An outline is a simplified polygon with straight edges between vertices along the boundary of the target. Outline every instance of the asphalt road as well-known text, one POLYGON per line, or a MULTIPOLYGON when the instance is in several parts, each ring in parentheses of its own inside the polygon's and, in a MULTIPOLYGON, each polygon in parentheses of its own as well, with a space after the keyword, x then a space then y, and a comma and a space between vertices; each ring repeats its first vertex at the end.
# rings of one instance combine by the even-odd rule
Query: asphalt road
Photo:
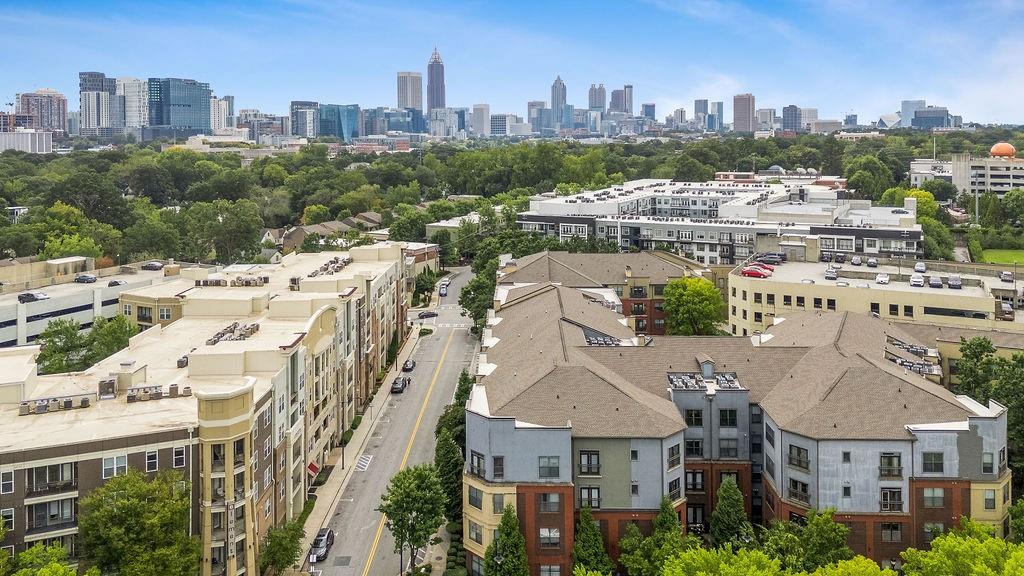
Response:
MULTIPOLYGON (((403 393, 392 395, 387 411, 371 431, 371 435, 329 524, 337 536, 328 559, 314 566, 325 576, 394 576, 399 573, 399 561, 391 535, 383 525, 381 514, 375 510, 390 479, 400 468, 433 461, 435 424, 444 407, 451 402, 460 372, 469 365, 475 350, 476 339, 469 332, 471 319, 462 316, 457 302, 459 291, 472 275, 465 267, 453 278, 448 294, 437 307, 438 317, 420 321, 414 318, 418 311, 410 311, 410 318, 434 329, 434 333, 420 340, 412 356, 417 364, 411 375, 413 384, 403 393)), ((380 393, 386 393, 390 383, 385 383, 380 393)))

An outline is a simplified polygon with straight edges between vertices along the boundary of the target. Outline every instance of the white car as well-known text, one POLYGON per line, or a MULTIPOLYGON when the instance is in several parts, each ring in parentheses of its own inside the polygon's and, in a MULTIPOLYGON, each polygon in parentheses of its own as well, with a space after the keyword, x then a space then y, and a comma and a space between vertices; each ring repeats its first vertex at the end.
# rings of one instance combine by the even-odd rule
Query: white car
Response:
POLYGON ((922 262, 917 262, 914 267, 914 271, 917 273, 923 273, 927 271, 926 263, 922 262))
POLYGON ((925 283, 924 276, 920 274, 913 274, 910 278, 909 284, 913 287, 924 287, 925 283))
POLYGON ((876 275, 875 284, 882 284, 886 285, 889 284, 889 278, 888 274, 884 273, 880 273, 876 275))

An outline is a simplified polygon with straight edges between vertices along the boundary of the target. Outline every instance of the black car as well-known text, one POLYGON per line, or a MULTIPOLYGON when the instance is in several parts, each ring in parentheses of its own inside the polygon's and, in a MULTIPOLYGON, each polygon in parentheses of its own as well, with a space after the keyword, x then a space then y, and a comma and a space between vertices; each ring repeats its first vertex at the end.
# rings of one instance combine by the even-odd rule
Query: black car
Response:
POLYGON ((127 280, 110 280, 108 283, 108 287, 118 286, 127 284, 127 280))
POLYGON ((948 288, 953 289, 962 289, 962 280, 960 276, 954 275, 950 275, 947 280, 947 284, 948 288))
POLYGON ((782 264, 782 259, 775 255, 771 254, 767 254, 757 258, 757 262, 772 265, 777 265, 782 264))
POLYGON ((410 372, 415 369, 416 363, 414 359, 409 359, 404 362, 402 369, 403 372, 410 372))
POLYGON ((155 271, 160 270, 164 267, 163 263, 156 261, 151 261, 142 265, 141 268, 143 270, 155 271))
POLYGON ((403 393, 406 388, 411 384, 411 378, 407 377, 397 377, 394 381, 391 387, 390 391, 394 394, 398 394, 403 393))
POLYGON ((27 292, 18 295, 18 299, 19 303, 27 303, 50 299, 46 293, 40 292, 27 292))
POLYGON ((418 318, 421 319, 436 317, 438 316, 437 312, 426 310, 427 311, 422 311, 418 314, 418 318))
POLYGON ((844 263, 846 259, 846 255, 843 253, 836 253, 834 256, 834 261, 837 263, 844 263))
POLYGON ((822 252, 820 257, 820 261, 823 262, 831 262, 833 258, 833 256, 831 252, 822 252))
POLYGON ((74 283, 94 283, 97 281, 97 277, 92 274, 78 274, 74 279, 74 283))
POLYGON ((326 560, 329 551, 334 542, 334 535, 333 530, 326 528, 321 528, 318 532, 312 544, 309 559, 310 563, 314 563, 326 560))

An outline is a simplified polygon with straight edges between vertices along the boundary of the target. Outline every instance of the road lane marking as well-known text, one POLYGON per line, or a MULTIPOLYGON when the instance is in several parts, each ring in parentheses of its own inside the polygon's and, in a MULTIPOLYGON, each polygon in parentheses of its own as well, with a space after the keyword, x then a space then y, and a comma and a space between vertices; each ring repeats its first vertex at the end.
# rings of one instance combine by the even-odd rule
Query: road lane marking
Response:
POLYGON ((361 455, 358 460, 354 471, 361 472, 365 472, 368 468, 371 461, 373 457, 372 455, 361 455))
MULTIPOLYGON (((420 426, 434 388, 437 382, 442 367, 455 333, 453 330, 449 336, 444 347, 422 405, 419 412, 409 439, 400 465, 399 470, 403 470, 406 466, 409 457, 420 426)), ((368 576, 379 545, 383 530, 385 527, 386 517, 382 514, 376 533, 362 576, 368 576)))

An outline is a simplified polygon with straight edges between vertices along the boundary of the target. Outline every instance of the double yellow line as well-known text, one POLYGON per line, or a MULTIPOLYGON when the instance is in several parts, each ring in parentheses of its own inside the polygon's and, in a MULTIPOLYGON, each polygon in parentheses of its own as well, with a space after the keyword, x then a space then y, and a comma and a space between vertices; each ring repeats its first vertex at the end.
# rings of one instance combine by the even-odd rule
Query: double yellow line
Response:
MULTIPOLYGON (((448 351, 456 330, 452 330, 446 342, 419 412, 409 439, 400 465, 399 470, 405 469, 421 424, 433 390, 437 382, 448 351)), ((386 516, 382 515, 372 546, 363 571, 362 576, 368 576, 385 526, 386 516)))

